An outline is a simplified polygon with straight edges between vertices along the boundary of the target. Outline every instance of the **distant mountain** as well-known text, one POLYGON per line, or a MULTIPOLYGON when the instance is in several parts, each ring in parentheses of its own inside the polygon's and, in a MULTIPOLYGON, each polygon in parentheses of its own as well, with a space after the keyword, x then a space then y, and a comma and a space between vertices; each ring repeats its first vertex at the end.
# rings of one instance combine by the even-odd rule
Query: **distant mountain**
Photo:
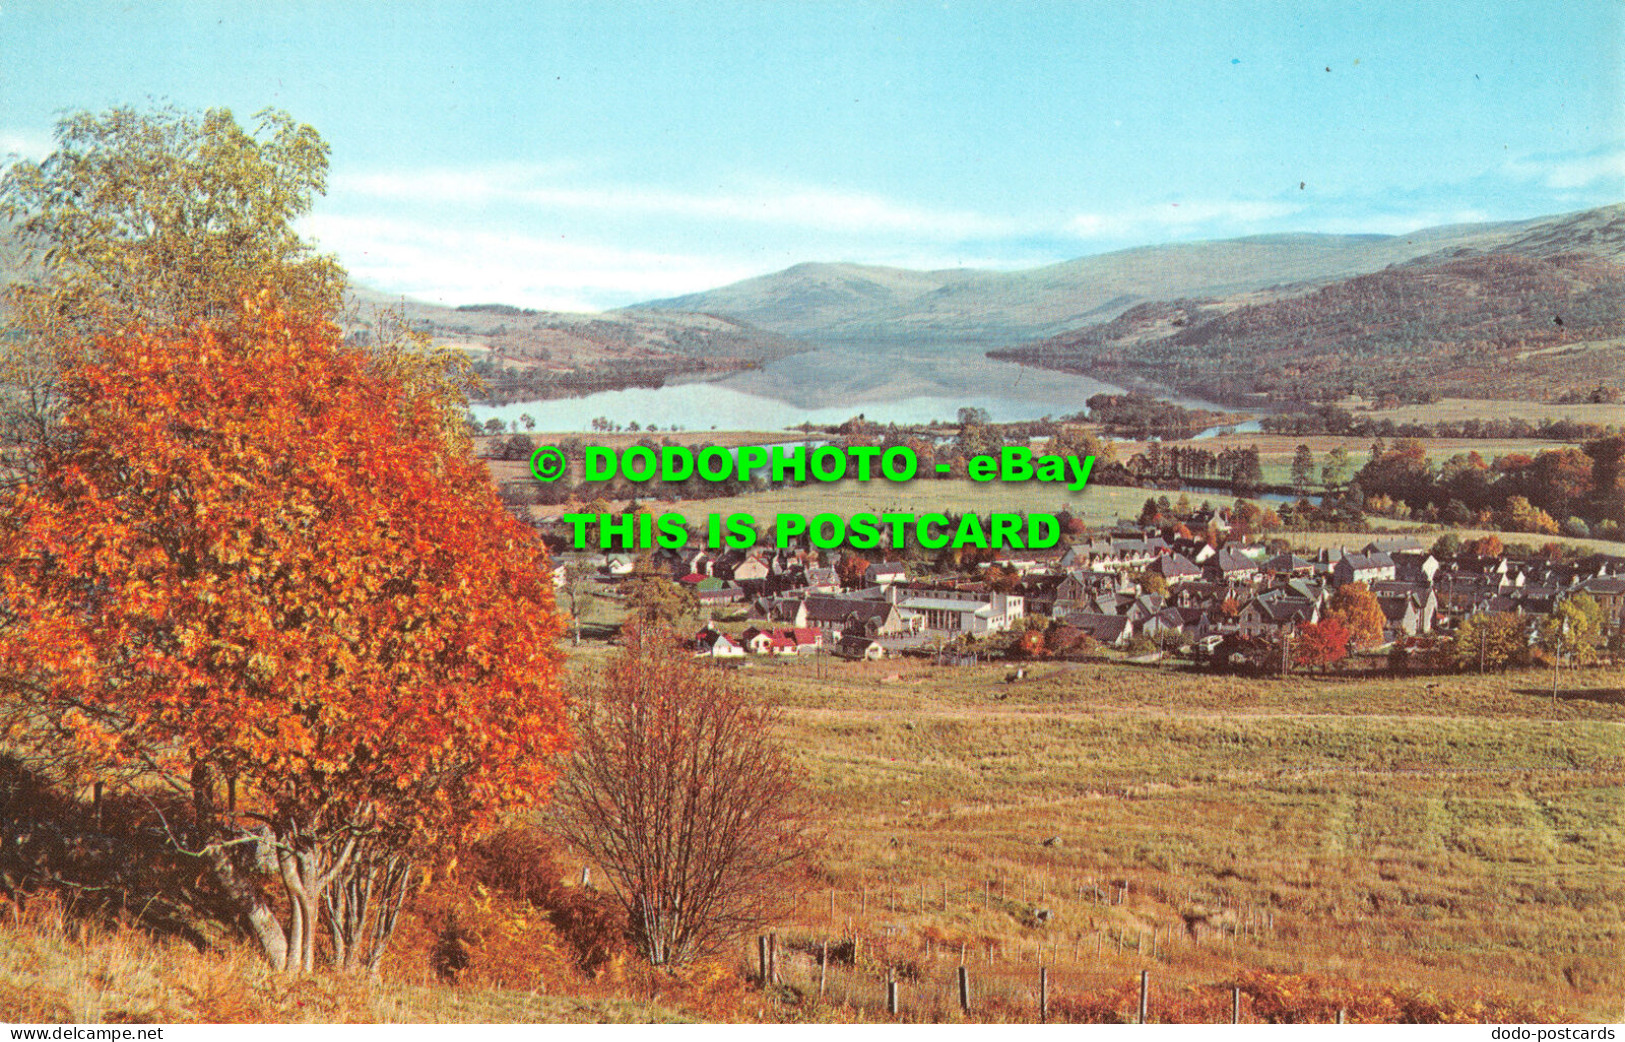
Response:
MULTIPOLYGON (((505 399, 556 398, 634 386, 660 386, 668 377, 719 375, 746 369, 808 349, 808 345, 731 318, 695 313, 618 313, 582 314, 530 310, 497 303, 458 308, 423 303, 352 283, 340 323, 348 336, 371 337, 381 322, 404 323, 440 341, 461 346, 473 360, 494 398, 505 399)), ((0 288, 37 272, 12 229, 0 223, 0 288)))
POLYGON ((699 313, 645 313, 630 311, 584 314, 533 310, 498 304, 449 307, 408 300, 363 287, 352 287, 345 325, 351 335, 368 336, 379 321, 403 322, 437 340, 462 347, 474 361, 494 401, 559 398, 633 386, 661 386, 669 377, 718 375, 746 369, 808 349, 808 345, 731 318, 699 313))
POLYGON ((1335 400, 1347 395, 1415 401, 1439 396, 1549 400, 1605 384, 1617 386, 1625 370, 1625 264, 1568 249, 1574 241, 1545 227, 1533 243, 1517 239, 1505 249, 1483 254, 1452 250, 1322 286, 1310 292, 1262 302, 1217 298, 1144 303, 1106 322, 989 354, 994 358, 1121 382, 1141 378, 1224 402, 1247 404, 1335 400), (1530 255, 1545 250, 1559 250, 1551 256, 1530 255), (1509 252, 1514 244, 1530 252, 1509 252))
POLYGON ((1259 293, 1274 296, 1306 292, 1320 285, 1424 257, 1509 251, 1542 258, 1572 251, 1615 260, 1625 251, 1625 205, 1561 216, 1503 223, 1444 226, 1402 235, 1291 234, 1135 248, 1017 272, 972 270, 922 271, 848 264, 806 264, 705 292, 641 304, 629 311, 700 312, 732 317, 775 332, 812 339, 943 340, 982 342, 994 347, 1052 335, 1111 318, 1144 301, 1259 293))

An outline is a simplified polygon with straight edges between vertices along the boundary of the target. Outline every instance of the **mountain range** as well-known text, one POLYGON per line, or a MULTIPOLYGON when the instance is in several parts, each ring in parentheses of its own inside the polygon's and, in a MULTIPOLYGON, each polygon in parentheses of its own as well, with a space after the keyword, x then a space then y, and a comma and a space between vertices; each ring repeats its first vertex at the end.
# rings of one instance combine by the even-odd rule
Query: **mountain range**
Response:
MULTIPOLYGON (((714 289, 595 314, 534 311, 497 303, 447 308, 353 287, 348 327, 364 334, 381 304, 395 309, 395 318, 469 350, 498 400, 564 397, 627 386, 659 386, 670 378, 728 378, 732 387, 770 397, 816 404, 845 387, 854 402, 916 393, 958 366, 988 375, 987 358, 1116 381, 1171 387, 1189 396, 1227 403, 1300 400, 1351 390, 1375 396, 1398 390, 1542 399, 1579 390, 1578 383, 1619 383, 1625 358, 1625 203, 1569 214, 1510 222, 1450 225, 1399 235, 1284 234, 1140 247, 1019 271, 963 269, 924 271, 846 263, 807 263, 714 289)), ((22 258, 7 235, 0 235, 0 284, 22 274, 22 258)))
POLYGON ((1230 298, 1262 293, 1261 299, 1303 293, 1326 284, 1415 260, 1503 252, 1544 258, 1573 251, 1617 261, 1625 251, 1625 204, 1565 215, 1512 222, 1443 226, 1401 235, 1285 234, 1134 248, 1011 273, 968 269, 921 271, 843 263, 809 263, 700 293, 643 303, 623 310, 634 313, 698 312, 724 316, 784 335, 812 340, 947 340, 1003 347, 1109 321, 1141 302, 1185 298, 1230 298))

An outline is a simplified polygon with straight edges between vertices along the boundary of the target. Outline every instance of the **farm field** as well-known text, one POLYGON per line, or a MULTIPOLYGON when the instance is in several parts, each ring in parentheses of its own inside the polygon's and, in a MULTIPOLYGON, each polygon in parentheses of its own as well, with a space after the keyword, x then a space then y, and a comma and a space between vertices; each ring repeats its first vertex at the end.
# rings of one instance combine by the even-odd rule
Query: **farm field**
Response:
POLYGON ((1592 403, 1558 404, 1523 400, 1444 398, 1437 402, 1402 406, 1389 409, 1362 409, 1358 415, 1381 419, 1392 419, 1397 423, 1420 422, 1424 423, 1451 422, 1491 417, 1509 420, 1522 419, 1537 423, 1546 419, 1616 425, 1625 423, 1625 403, 1592 403))
MULTIPOLYGON (((1307 445, 1314 455, 1317 469, 1331 450, 1340 447, 1348 454, 1352 473, 1368 461, 1373 438, 1324 435, 1294 435, 1253 433, 1220 434, 1210 438, 1164 443, 1169 447, 1197 448, 1217 454, 1225 450, 1258 447, 1265 481, 1270 484, 1290 484, 1292 459, 1298 444, 1307 445)), ((1456 455, 1476 452, 1487 462, 1492 463, 1497 457, 1519 453, 1535 457, 1537 453, 1576 444, 1544 439, 1471 439, 1427 438, 1421 440, 1429 459, 1438 465, 1456 455)), ((1124 460, 1146 448, 1146 442, 1116 442, 1119 459, 1124 460)), ((1621 422, 1625 417, 1616 415, 1613 420, 1600 422, 1621 422)), ((1612 406, 1616 413, 1625 412, 1620 406, 1612 406)))
MULTIPOLYGON (((1235 679, 1113 664, 1041 664, 1012 684, 1003 665, 956 669, 895 661, 862 664, 791 662, 752 664, 748 683, 787 711, 787 735, 808 771, 829 825, 827 873, 777 929, 789 951, 807 953, 829 940, 848 961, 830 972, 830 1001, 881 1010, 886 968, 898 968, 905 1009, 922 1019, 958 1014, 954 976, 962 947, 985 1000, 1033 1015, 1039 959, 1049 968, 1051 996, 1122 987, 1148 968, 1161 997, 1231 980, 1246 970, 1314 973, 1448 994, 1487 990, 1554 1005, 1565 1019, 1618 1019, 1625 980, 1625 710, 1625 669, 1597 670, 1566 679, 1554 708, 1547 674, 1342 681, 1235 679), (868 955, 850 961, 852 935, 868 955)), ((803 989, 815 987, 812 962, 787 958, 785 974, 803 989)))

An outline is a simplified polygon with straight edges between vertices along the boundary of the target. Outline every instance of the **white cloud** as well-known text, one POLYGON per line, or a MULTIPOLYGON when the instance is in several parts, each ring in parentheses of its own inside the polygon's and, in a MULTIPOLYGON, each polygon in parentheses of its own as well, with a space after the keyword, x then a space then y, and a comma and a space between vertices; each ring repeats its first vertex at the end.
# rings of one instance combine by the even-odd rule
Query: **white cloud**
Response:
POLYGON ((37 161, 43 159, 52 152, 55 146, 54 138, 48 134, 26 131, 19 131, 0 129, 0 162, 16 158, 37 161))
POLYGON ((1582 155, 1525 157, 1509 162, 1505 168, 1510 175, 1521 180, 1536 181, 1550 189, 1562 191, 1595 187, 1611 187, 1616 190, 1625 189, 1625 149, 1614 149, 1582 155))
POLYGON ((1312 231, 1328 234, 1348 234, 1403 235, 1425 229, 1455 225, 1489 222, 1504 219, 1483 210, 1469 209, 1428 209, 1394 213, 1376 213, 1331 217, 1312 221, 1312 231))
POLYGON ((1025 230, 1017 220, 965 210, 940 210, 911 205, 870 193, 846 192, 825 187, 750 182, 706 193, 634 184, 568 185, 562 176, 575 168, 563 164, 538 167, 506 166, 396 173, 337 173, 331 181, 334 197, 352 196, 393 202, 499 204, 543 210, 608 213, 614 215, 748 223, 839 231, 904 233, 946 240, 1011 235, 1025 230))
POLYGON ((400 219, 314 215, 300 222, 300 232, 315 239, 319 248, 337 252, 354 278, 372 287, 433 302, 456 304, 493 302, 563 311, 591 311, 641 300, 703 290, 754 275, 760 271, 710 257, 635 250, 528 235, 452 228, 400 219))
POLYGON ((1227 234, 1244 233, 1251 227, 1303 212, 1304 206, 1294 203, 1259 200, 1185 200, 1180 202, 1134 207, 1114 211, 1076 214, 1065 225, 1066 232, 1081 239, 1130 239, 1138 237, 1154 238, 1159 235, 1211 226, 1227 234))

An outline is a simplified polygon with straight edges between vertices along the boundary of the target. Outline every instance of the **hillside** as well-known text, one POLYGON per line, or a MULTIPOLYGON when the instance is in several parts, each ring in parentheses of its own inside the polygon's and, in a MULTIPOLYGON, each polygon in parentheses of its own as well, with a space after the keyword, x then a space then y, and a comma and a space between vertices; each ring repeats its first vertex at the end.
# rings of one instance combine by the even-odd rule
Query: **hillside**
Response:
MULTIPOLYGON (((619 313, 583 314, 528 310, 500 304, 453 308, 409 300, 351 283, 341 324, 348 334, 365 337, 381 324, 405 324, 467 351, 486 380, 493 400, 552 399, 632 386, 660 386, 667 378, 681 374, 720 374, 749 368, 807 349, 807 345, 730 318, 694 313, 619 313)), ((9 226, 0 225, 0 287, 29 276, 37 270, 9 226)))
POLYGON ((633 386, 659 387, 667 378, 683 374, 720 374, 750 368, 807 349, 806 345, 733 319, 706 314, 619 312, 583 314, 531 310, 496 304, 452 308, 392 298, 372 290, 354 287, 345 327, 353 334, 365 335, 381 320, 403 321, 440 342, 455 344, 469 353, 488 386, 488 399, 495 402, 559 398, 633 386))
POLYGON ((948 340, 1004 343, 1055 335, 1088 323, 1108 320, 1143 301, 1295 292, 1424 257, 1508 250, 1541 257, 1576 251, 1611 259, 1621 256, 1625 207, 1617 206, 1568 215, 1506 223, 1445 226, 1396 236, 1293 234, 1135 248, 1017 272, 966 270, 924 272, 849 264, 806 264, 705 292, 638 305, 637 311, 700 312, 727 315, 786 335, 847 340, 948 340))
POLYGON ((1418 260, 1328 285, 1301 296, 1263 301, 1205 298, 1139 305, 1110 322, 994 353, 992 357, 1108 379, 1139 376, 1225 402, 1299 402, 1355 395, 1411 401, 1442 395, 1552 400, 1566 392, 1615 381, 1625 369, 1625 265, 1573 252, 1547 258, 1505 252, 1418 260))

